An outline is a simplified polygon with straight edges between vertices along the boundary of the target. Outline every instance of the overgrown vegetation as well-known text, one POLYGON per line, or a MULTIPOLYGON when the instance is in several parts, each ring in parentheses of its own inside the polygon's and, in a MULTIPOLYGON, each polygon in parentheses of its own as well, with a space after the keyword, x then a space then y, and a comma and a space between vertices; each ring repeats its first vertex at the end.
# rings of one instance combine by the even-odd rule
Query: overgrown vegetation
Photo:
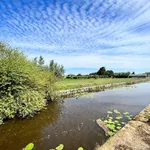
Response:
POLYGON ((42 109, 46 104, 47 100, 53 100, 55 97, 55 80, 52 73, 42 69, 38 66, 40 65, 35 64, 35 61, 29 61, 25 55, 21 52, 16 49, 13 49, 9 47, 2 43, 0 43, 0 124, 2 124, 4 119, 13 118, 16 116, 18 116, 23 118, 28 116, 32 116, 38 111, 42 109))

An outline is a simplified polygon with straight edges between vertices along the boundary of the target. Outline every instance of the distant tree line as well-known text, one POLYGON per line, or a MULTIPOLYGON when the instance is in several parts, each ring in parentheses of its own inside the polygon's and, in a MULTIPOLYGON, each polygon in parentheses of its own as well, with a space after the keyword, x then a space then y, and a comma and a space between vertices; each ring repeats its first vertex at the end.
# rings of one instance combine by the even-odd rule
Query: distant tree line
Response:
MULTIPOLYGON (((70 74, 65 78, 72 79, 85 79, 96 78, 94 79, 101 78, 128 78, 130 74, 130 72, 126 72, 114 73, 114 71, 112 70, 106 70, 106 69, 104 66, 100 68, 97 72, 91 73, 89 75, 85 75, 77 74, 79 75, 70 74)), ((134 73, 135 72, 131 73, 134 74, 134 73)))

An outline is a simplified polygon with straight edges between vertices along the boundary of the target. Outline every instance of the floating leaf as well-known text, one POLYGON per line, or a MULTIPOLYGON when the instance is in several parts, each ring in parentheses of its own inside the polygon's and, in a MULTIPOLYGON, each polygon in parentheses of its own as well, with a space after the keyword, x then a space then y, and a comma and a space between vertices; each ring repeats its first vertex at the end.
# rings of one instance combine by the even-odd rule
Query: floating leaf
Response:
POLYGON ((122 116, 119 116, 115 118, 118 120, 122 119, 122 116))
POLYGON ((109 121, 105 120, 104 119, 104 123, 107 123, 109 121))
POLYGON ((121 127, 119 126, 115 127, 118 129, 121 129, 121 127))
POLYGON ((57 149, 55 150, 63 150, 64 146, 65 145, 61 144, 55 148, 57 149))
POLYGON ((119 114, 121 113, 119 111, 115 109, 114 112, 114 113, 119 114))
POLYGON ((78 150, 85 150, 81 147, 79 147, 78 150))
POLYGON ((116 125, 121 126, 121 124, 119 123, 116 125))
POLYGON ((29 143, 24 149, 25 150, 32 150, 34 148, 34 144, 33 143, 29 143))
POLYGON ((113 121, 116 123, 119 123, 119 121, 117 120, 113 121))
POLYGON ((112 129, 114 130, 112 131, 116 133, 118 131, 116 129, 112 129))
POLYGON ((109 119, 107 123, 111 124, 115 124, 114 123, 113 121, 109 119))
POLYGON ((129 114, 129 112, 125 112, 122 114, 127 115, 129 114))
POLYGON ((107 124, 106 126, 110 129, 112 130, 115 129, 115 125, 107 124))
POLYGON ((112 120, 114 118, 112 117, 107 118, 112 120))
POLYGON ((115 134, 111 131, 108 131, 108 133, 111 137, 112 136, 115 134))
POLYGON ((121 122, 121 124, 125 125, 125 122, 121 122))
POLYGON ((112 112, 111 111, 107 111, 108 114, 112 114, 112 112))

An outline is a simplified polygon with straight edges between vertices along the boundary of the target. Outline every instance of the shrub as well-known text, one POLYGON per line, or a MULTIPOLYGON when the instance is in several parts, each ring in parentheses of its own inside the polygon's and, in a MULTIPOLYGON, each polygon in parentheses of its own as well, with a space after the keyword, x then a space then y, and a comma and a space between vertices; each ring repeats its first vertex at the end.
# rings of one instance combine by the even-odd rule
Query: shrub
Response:
POLYGON ((130 74, 130 72, 123 72, 121 73, 115 73, 114 76, 116 78, 128 78, 130 74))
POLYGON ((107 75, 100 75, 99 78, 109 78, 109 76, 107 75))
POLYGON ((55 92, 54 93, 55 87, 55 81, 51 73, 49 72, 43 71, 33 62, 28 60, 26 56, 21 52, 20 52, 16 49, 12 49, 1 43, 0 44, 0 123, 2 123, 2 119, 3 120, 7 118, 13 118, 16 116, 25 117, 27 116, 31 116, 41 109, 45 106, 47 100, 51 100, 54 98, 55 92))

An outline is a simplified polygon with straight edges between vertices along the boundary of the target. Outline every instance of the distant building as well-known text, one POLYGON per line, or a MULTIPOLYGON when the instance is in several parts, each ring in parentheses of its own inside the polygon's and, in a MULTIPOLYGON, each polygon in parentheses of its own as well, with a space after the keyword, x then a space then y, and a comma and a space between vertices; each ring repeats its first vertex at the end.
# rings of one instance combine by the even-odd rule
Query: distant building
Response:
POLYGON ((150 72, 149 72, 144 73, 148 76, 146 77, 150 77, 150 72))
POLYGON ((131 74, 130 73, 129 78, 146 78, 147 76, 146 72, 145 74, 131 74))

